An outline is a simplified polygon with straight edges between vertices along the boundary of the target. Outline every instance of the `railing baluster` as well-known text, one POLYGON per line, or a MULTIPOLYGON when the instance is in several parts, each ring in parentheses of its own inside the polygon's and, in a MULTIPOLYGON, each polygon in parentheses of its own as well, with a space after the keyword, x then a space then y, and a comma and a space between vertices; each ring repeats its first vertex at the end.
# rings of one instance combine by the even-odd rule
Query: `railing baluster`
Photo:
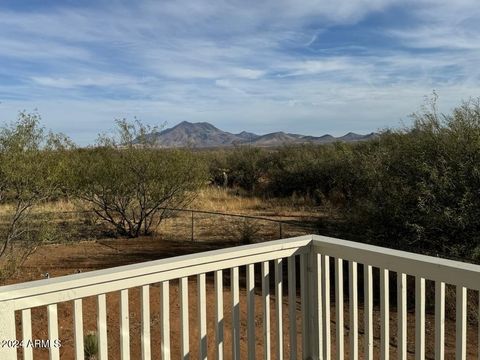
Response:
POLYGON ((235 267, 231 269, 231 284, 232 306, 232 360, 240 360, 240 315, 239 292, 239 267, 235 267))
MULTIPOLYGON (((31 309, 22 310, 22 337, 24 344, 28 344, 32 340, 32 336, 31 313, 31 309)), ((33 360, 33 351, 32 346, 23 346, 23 356, 24 360, 33 360)), ((82 346, 83 344, 83 338, 82 340, 82 346)), ((83 350, 82 355, 83 357, 83 350)))
POLYGON ((264 350, 264 360, 270 360, 271 356, 270 326, 270 300, 269 277, 269 262, 262 262, 262 289, 263 311, 263 328, 264 350))
POLYGON ((373 360, 373 288, 372 265, 364 265, 364 306, 365 328, 365 360, 373 360))
POLYGON ((301 312, 302 334, 302 358, 307 358, 307 356, 312 355, 307 353, 310 348, 310 338, 311 334, 308 333, 308 304, 309 300, 308 295, 308 291, 307 287, 308 283, 307 273, 308 259, 307 254, 301 254, 300 257, 300 281, 301 303, 301 312))
POLYGON ((323 278, 323 328, 323 333, 324 339, 323 343, 324 357, 325 360, 331 360, 331 339, 330 316, 330 257, 322 254, 323 278))
POLYGON ((335 291, 336 313, 336 346, 337 360, 344 360, 344 318, 343 279, 343 259, 337 258, 335 262, 335 291))
POLYGON ((248 353, 248 360, 255 360, 255 283, 254 268, 254 264, 248 264, 247 267, 247 331, 248 353))
POLYGON ((74 307, 74 330, 75 352, 75 356, 76 360, 84 360, 85 357, 84 352, 84 344, 83 321, 83 316, 82 299, 77 299, 73 301, 74 307))
POLYGON ((467 289, 461 286, 457 286, 456 289, 456 360, 466 360, 466 322, 467 300, 467 289))
POLYGON ((354 360, 358 360, 358 292, 357 269, 357 263, 353 261, 349 261, 349 304, 350 306, 349 317, 350 333, 349 331, 350 351, 350 359, 354 360))
POLYGON ((283 313, 282 309, 283 299, 282 274, 283 264, 282 259, 275 259, 275 280, 276 312, 277 343, 276 350, 276 356, 277 360, 283 360, 283 313))
POLYGON ((130 360, 130 347, 129 324, 129 314, 128 293, 128 289, 120 290, 120 354, 122 360, 130 360))
POLYGON ((445 326, 445 283, 440 281, 436 281, 435 284, 435 360, 444 360, 444 338, 445 334, 444 330, 445 326))
POLYGON ((181 315, 180 314, 181 336, 181 360, 190 360, 189 345, 189 326, 188 303, 188 277, 184 277, 180 279, 180 281, 181 315))
POLYGON ((142 360, 151 360, 151 354, 150 321, 150 299, 149 284, 141 287, 141 344, 142 360))
POLYGON ((321 254, 315 253, 313 254, 314 260, 313 266, 314 270, 313 282, 314 280, 315 301, 314 305, 315 309, 314 327, 316 331, 316 339, 313 341, 316 343, 315 348, 315 355, 318 355, 319 360, 323 360, 323 329, 322 324, 323 318, 322 303, 323 305, 322 294, 322 258, 321 254))
POLYGON ((160 288, 160 305, 161 337, 161 356, 162 360, 170 360, 170 318, 169 295, 169 281, 162 281, 160 288))
POLYGON ((296 282, 295 255, 293 255, 288 258, 288 292, 289 300, 288 298, 289 306, 289 322, 290 352, 290 360, 297 360, 297 332, 296 309, 296 282))
POLYGON ((416 276, 415 283, 415 301, 416 305, 415 314, 415 358, 417 360, 425 360, 425 279, 419 276, 416 276))
POLYGON ((197 287, 198 291, 197 300, 197 304, 199 324, 199 359, 203 360, 207 359, 207 334, 206 311, 206 277, 205 273, 197 275, 197 287))
POLYGON ((381 335, 381 356, 380 356, 382 360, 388 360, 389 358, 389 299, 389 271, 386 269, 380 269, 380 299, 381 335))
POLYGON ((101 294, 97 296, 97 324, 98 346, 99 360, 107 360, 108 355, 107 332, 106 306, 106 294, 101 294))
POLYGON ((407 288, 407 278, 406 274, 402 273, 397 273, 397 317, 398 329, 397 354, 398 360, 407 360, 407 304, 406 300, 407 288))
POLYGON ((59 360, 59 347, 53 345, 56 340, 57 342, 59 338, 58 327, 58 321, 57 304, 52 304, 47 306, 48 320, 48 336, 51 344, 50 349, 50 355, 49 360, 59 360))
POLYGON ((477 325, 477 354, 478 360, 480 360, 480 292, 477 292, 478 298, 478 307, 477 312, 479 319, 477 319, 478 324, 477 325))
POLYGON ((224 354, 224 331, 223 304, 223 270, 217 270, 214 275, 215 291, 215 327, 216 349, 216 360, 223 360, 224 354))
MULTIPOLYGON (((14 303, 11 301, 0 301, 0 324, 3 324, 0 327, 0 340, 16 340, 16 324, 14 303)), ((0 346, 0 356, 2 360, 17 360, 17 349, 12 346, 0 346)))

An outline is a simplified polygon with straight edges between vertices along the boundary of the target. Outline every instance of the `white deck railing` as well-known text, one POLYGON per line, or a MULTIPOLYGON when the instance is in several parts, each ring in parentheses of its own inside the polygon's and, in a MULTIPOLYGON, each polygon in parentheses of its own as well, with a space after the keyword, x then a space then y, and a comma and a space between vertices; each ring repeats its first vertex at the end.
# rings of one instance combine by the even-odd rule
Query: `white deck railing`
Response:
MULTIPOLYGON (((263 335, 263 359, 270 359, 273 354, 275 359, 330 359, 332 352, 339 359, 374 358, 373 268, 379 268, 380 310, 380 359, 389 359, 390 345, 389 286, 390 273, 396 273, 398 328, 396 351, 398 359, 407 359, 407 275, 415 276, 415 359, 425 359, 425 280, 435 281, 435 328, 434 355, 437 360, 445 357, 445 284, 456 285, 456 359, 467 359, 467 289, 480 291, 480 266, 425 256, 321 236, 310 235, 300 237, 232 248, 25 283, 0 287, 0 341, 20 339, 26 342, 32 339, 32 307, 47 307, 48 321, 48 337, 52 341, 59 337, 57 304, 71 302, 73 307, 74 351, 77 360, 84 359, 83 298, 95 296, 97 305, 96 317, 100 359, 130 359, 129 289, 141 287, 141 359, 151 359, 152 346, 161 346, 161 359, 207 358, 207 337, 214 337, 216 359, 254 359, 256 354, 255 293, 255 264, 260 264, 261 272, 263 335), (107 308, 106 293, 120 292, 120 354, 107 354, 107 308), (179 353, 171 353, 169 289, 173 280, 178 280, 179 287, 181 336, 179 353), (161 338, 159 345, 155 345, 151 338, 150 288, 152 284, 160 284, 160 316, 161 338), (206 273, 214 273, 215 334, 207 334, 206 273), (246 322, 246 346, 241 348, 240 325, 240 270, 245 270, 246 322), (358 264, 363 265, 363 319, 364 331, 363 338, 359 337, 358 264), (197 276, 197 314, 189 315, 188 277, 197 276), (189 320, 193 316, 197 316, 198 354, 191 354, 189 320), (299 277, 302 335, 298 345, 296 331, 297 277, 299 277), (348 349, 344 349, 344 282, 348 289, 348 349), (224 306, 230 307, 231 321, 231 341, 225 350, 224 306), (230 270, 230 304, 223 304, 223 270, 230 270), (287 344, 284 340, 283 304, 288 301, 289 334, 287 344), (335 336, 331 335, 331 283, 334 284, 335 336), (276 324, 271 328, 270 292, 275 294, 274 318, 276 324), (288 296, 284 299, 282 273, 287 270, 288 296), (20 318, 21 337, 16 328, 16 311, 20 318), (359 342, 362 342, 364 351, 359 355, 359 342), (299 259, 300 273, 296 274, 299 259), (334 282, 329 279, 333 270, 334 282), (275 271, 270 277, 271 266, 275 271)), ((0 349, 0 360, 17 359, 17 349, 3 345, 0 349)), ((24 359, 33 359, 33 348, 25 347, 22 352, 24 359)), ((53 346, 50 350, 50 359, 60 359, 60 350, 53 346)))

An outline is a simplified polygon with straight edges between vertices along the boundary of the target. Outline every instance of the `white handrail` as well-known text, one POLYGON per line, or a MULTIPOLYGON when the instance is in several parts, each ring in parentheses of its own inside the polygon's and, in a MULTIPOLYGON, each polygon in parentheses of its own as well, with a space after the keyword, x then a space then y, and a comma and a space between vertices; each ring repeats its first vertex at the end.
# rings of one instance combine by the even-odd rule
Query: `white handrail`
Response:
POLYGON ((239 246, 233 252, 230 248, 141 263, 95 271, 0 287, 0 302, 7 301, 13 301, 15 310, 17 310, 67 301, 108 292, 181 278, 207 272, 239 266, 257 262, 273 260, 280 257, 287 257, 293 254, 309 251, 304 247, 311 243, 312 235, 256 244, 239 246))
POLYGON ((415 276, 420 276, 429 280, 441 281, 449 284, 461 286, 474 290, 480 290, 480 265, 472 264, 402 251, 350 241, 322 236, 314 235, 312 245, 315 252, 333 257, 370 265, 374 267, 380 268, 415 276))
MULTIPOLYGON (((477 265, 422 255, 322 236, 313 235, 311 248, 314 253, 321 254, 326 258, 331 257, 335 258, 335 273, 337 328, 337 359, 343 359, 343 330, 342 319, 343 311, 341 263, 345 260, 351 264, 356 263, 363 264, 365 293, 364 297, 365 359, 374 358, 372 304, 373 288, 372 267, 379 268, 380 274, 380 359, 388 360, 390 349, 389 312, 389 272, 397 272, 398 345, 397 354, 399 359, 406 359, 406 275, 415 277, 415 359, 425 359, 426 347, 425 280, 435 281, 435 358, 443 360, 444 354, 445 284, 455 285, 457 290, 456 307, 456 359, 462 360, 466 359, 467 324, 466 301, 467 289, 480 291, 480 266, 477 265)), ((324 359, 330 359, 330 339, 326 337, 324 347, 324 359)), ((357 334, 350 332, 350 343, 355 343, 357 334)), ((354 328, 357 319, 350 317, 350 329, 354 328)), ((327 310, 329 307, 327 292, 324 300, 327 310)), ((324 281, 324 287, 328 286, 330 280, 329 275, 324 281)), ((326 323, 324 331, 329 331, 326 323)), ((354 310, 355 304, 351 305, 354 310)))

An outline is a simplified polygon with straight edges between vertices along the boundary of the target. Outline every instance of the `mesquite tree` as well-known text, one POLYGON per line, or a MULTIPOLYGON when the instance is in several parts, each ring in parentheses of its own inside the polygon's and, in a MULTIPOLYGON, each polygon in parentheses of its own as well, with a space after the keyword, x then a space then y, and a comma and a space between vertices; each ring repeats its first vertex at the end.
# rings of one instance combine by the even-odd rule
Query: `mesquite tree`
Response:
POLYGON ((205 182, 206 172, 202 163, 197 160, 191 151, 174 149, 157 149, 150 135, 153 130, 137 121, 132 124, 120 119, 117 123, 117 134, 113 136, 101 136, 95 147, 78 150, 71 158, 69 188, 72 193, 88 204, 98 217, 114 226, 119 235, 133 237, 149 234, 164 218, 165 208, 185 206, 194 198, 200 186, 205 182))
POLYGON ((47 133, 44 128, 40 126, 40 115, 21 112, 15 122, 0 128, 0 203, 6 210, 6 221, 0 228, 0 256, 3 260, 0 272, 0 279, 8 276, 7 266, 13 270, 31 253, 42 237, 42 222, 32 226, 31 215, 32 208, 39 203, 46 200, 60 189, 58 173, 63 157, 64 151, 72 146, 71 142, 64 136, 60 134, 47 133))

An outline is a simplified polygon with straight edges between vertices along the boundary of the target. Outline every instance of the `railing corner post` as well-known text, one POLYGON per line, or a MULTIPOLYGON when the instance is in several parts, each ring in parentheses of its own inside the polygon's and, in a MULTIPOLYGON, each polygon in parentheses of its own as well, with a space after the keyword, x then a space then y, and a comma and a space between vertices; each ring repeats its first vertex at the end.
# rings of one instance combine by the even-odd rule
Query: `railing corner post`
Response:
POLYGON ((17 351, 14 343, 16 339, 15 320, 15 312, 12 301, 4 301, 0 303, 0 342, 2 342, 2 346, 0 346, 0 359, 9 360, 13 360, 17 359, 17 351), (13 345, 9 346, 9 340, 13 345))
POLYGON ((305 277, 304 282, 306 288, 303 295, 302 304, 305 300, 304 337, 306 335, 304 342, 304 348, 305 350, 304 359, 309 360, 320 360, 322 357, 321 341, 320 336, 321 330, 321 310, 319 306, 321 297, 321 287, 319 269, 319 256, 315 251, 313 246, 310 246, 310 250, 304 263, 305 268, 303 272, 305 277))

